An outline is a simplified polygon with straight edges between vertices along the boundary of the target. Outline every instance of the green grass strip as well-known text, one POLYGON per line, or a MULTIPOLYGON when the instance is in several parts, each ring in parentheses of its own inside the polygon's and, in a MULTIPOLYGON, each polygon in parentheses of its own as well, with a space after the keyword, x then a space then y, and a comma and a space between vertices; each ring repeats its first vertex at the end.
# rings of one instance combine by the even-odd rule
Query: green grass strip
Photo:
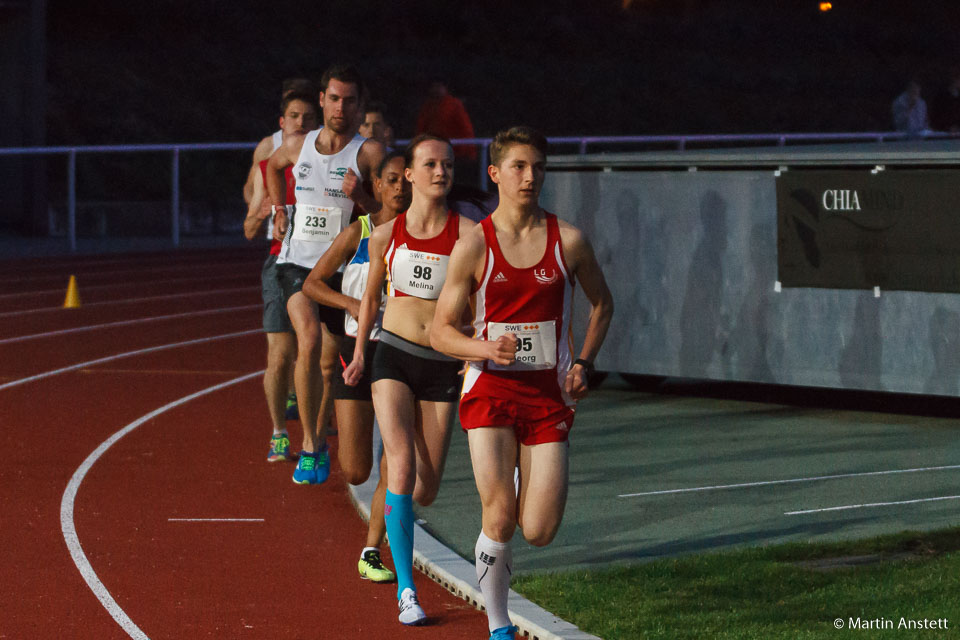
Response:
POLYGON ((514 580, 513 589, 582 629, 607 640, 673 639, 799 639, 861 637, 960 638, 960 528, 924 533, 911 532, 862 540, 825 544, 791 544, 723 553, 664 559, 644 564, 587 572, 521 575, 514 580))

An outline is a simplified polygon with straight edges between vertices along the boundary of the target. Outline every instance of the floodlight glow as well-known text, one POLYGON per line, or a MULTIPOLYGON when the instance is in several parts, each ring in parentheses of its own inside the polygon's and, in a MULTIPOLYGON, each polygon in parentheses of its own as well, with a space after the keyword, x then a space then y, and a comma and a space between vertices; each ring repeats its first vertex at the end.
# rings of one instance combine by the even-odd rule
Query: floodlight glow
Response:
POLYGON ((830 11, 833 7, 832 3, 830 2, 820 2, 819 7, 821 12, 825 12, 830 11))

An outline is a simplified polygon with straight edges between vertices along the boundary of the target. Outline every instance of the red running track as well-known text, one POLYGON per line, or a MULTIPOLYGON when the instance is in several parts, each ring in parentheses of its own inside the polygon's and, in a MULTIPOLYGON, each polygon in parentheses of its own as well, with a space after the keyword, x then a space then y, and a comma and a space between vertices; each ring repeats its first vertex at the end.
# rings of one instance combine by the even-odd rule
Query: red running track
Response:
MULTIPOLYGON (((332 478, 320 487, 300 487, 291 482, 292 465, 265 463, 270 428, 259 374, 185 401, 188 396, 260 371, 265 360, 265 341, 260 333, 259 282, 260 249, 0 262, 0 443, 6 459, 0 469, 0 639, 11 638, 350 638, 486 638, 485 616, 420 574, 415 577, 431 626, 407 629, 396 621, 395 585, 377 585, 359 579, 355 564, 365 536, 365 525, 350 503, 335 457, 332 478), (101 453, 78 482, 73 510, 66 509, 64 523, 75 528, 79 552, 95 574, 93 581, 119 608, 111 614, 85 580, 71 556, 61 524, 61 506, 71 481, 98 447, 101 453), (58 309, 69 275, 76 273, 84 306, 73 310, 58 309), (78 367, 47 377, 44 373, 147 348, 154 350, 78 367), (104 450, 104 444, 124 428, 133 429, 104 450), (60 281, 63 293, 36 294, 60 281), (148 318, 176 314, 176 319, 152 321, 148 318), (88 295, 85 273, 97 288, 88 295), (190 519, 233 519, 238 521, 197 522, 190 519), (41 335, 92 326, 84 331, 41 335), (193 344, 154 349, 190 340, 193 344), (149 420, 143 417, 170 405, 149 420)), ((290 422, 291 435, 298 441, 299 425, 290 422)))

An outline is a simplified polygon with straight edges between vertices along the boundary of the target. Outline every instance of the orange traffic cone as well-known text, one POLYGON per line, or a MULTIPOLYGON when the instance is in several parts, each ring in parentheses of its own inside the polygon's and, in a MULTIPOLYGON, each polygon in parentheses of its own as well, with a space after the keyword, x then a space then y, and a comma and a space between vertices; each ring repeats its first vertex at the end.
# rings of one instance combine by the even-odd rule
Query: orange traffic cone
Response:
POLYGON ((78 308, 81 306, 81 302, 75 275, 71 275, 69 281, 65 299, 63 304, 63 308, 78 308))

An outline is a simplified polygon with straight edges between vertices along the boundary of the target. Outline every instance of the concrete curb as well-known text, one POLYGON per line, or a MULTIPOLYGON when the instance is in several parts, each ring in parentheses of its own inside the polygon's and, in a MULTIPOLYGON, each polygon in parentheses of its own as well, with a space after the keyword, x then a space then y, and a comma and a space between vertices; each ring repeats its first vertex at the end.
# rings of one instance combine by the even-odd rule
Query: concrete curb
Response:
MULTIPOLYGON (((417 523, 415 529, 414 566, 456 596, 483 610, 482 597, 476 584, 475 567, 439 541, 417 523)), ((527 600, 511 589, 509 596, 509 610, 512 622, 521 629, 518 637, 527 637, 533 640, 602 640, 581 630, 575 626, 527 600)), ((378 480, 378 465, 374 465, 371 476, 364 484, 357 486, 347 484, 352 502, 365 520, 369 520, 371 499, 378 480)))

